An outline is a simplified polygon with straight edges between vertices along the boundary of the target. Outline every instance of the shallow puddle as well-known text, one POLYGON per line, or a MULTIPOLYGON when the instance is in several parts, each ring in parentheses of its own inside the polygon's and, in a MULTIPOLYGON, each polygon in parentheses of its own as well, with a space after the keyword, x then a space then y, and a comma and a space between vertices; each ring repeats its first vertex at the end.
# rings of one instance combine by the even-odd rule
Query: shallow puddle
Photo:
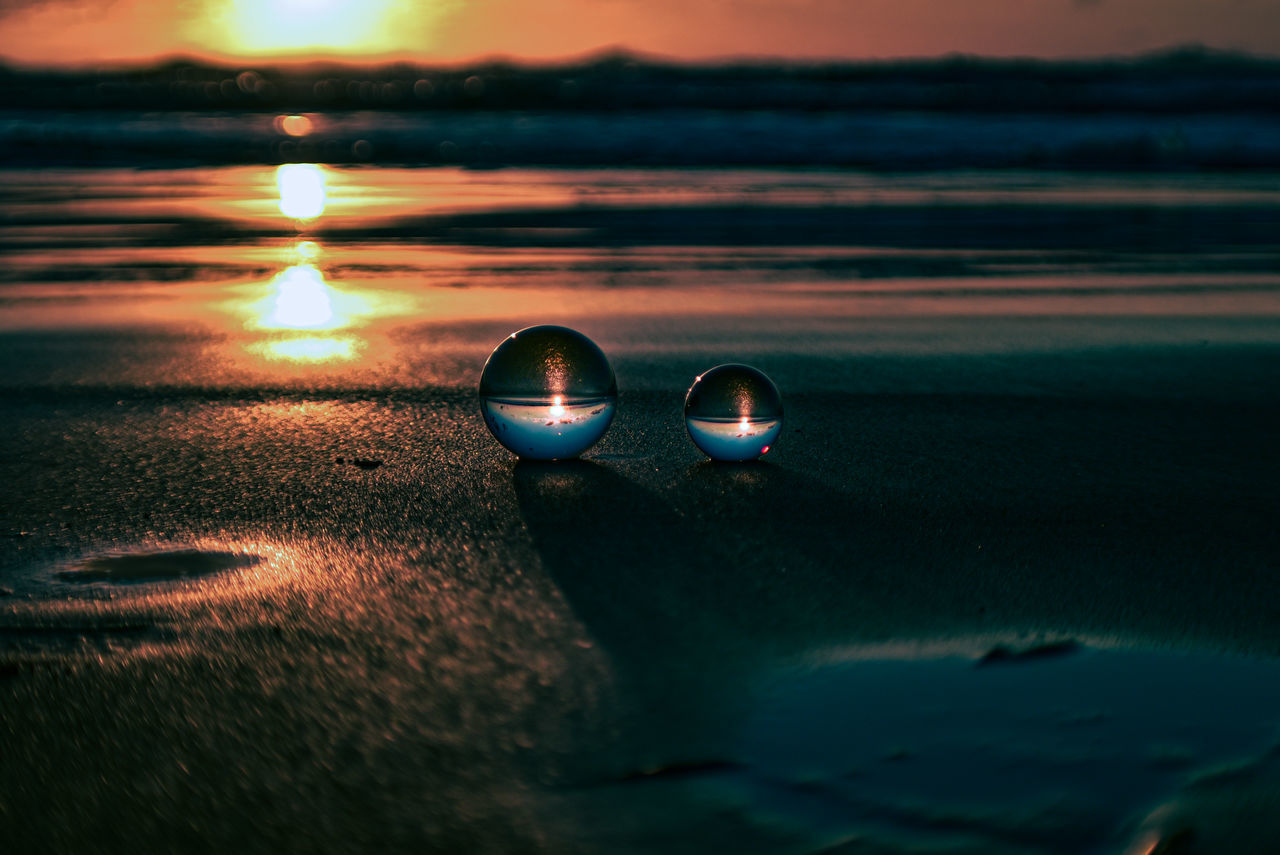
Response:
POLYGON ((1280 662, 1205 653, 1111 649, 1057 643, 1023 653, 993 656, 852 660, 781 671, 763 682, 759 703, 743 731, 743 756, 755 773, 747 797, 761 809, 814 831, 826 827, 835 838, 876 828, 875 834, 899 845, 990 842, 1047 852, 1113 851, 1107 844, 1122 840, 1139 815, 1204 775, 1231 765, 1257 763, 1280 742, 1280 662))
POLYGON ((55 571, 54 576, 63 582, 88 583, 100 582, 132 584, 162 581, 210 574, 253 566, 263 560, 256 555, 191 549, 117 554, 92 557, 79 562, 66 569, 55 571))
POLYGON ((1022 649, 999 646, 923 655, 853 648, 787 664, 761 677, 739 727, 734 753, 693 763, 685 759, 571 796, 589 839, 609 839, 620 826, 637 837, 636 851, 649 851, 674 834, 714 834, 730 851, 1084 854, 1089 853, 1267 851, 1280 817, 1280 669, 1278 661, 1209 653, 1106 648, 1063 641, 1022 649), (607 828, 591 817, 612 816, 607 828))

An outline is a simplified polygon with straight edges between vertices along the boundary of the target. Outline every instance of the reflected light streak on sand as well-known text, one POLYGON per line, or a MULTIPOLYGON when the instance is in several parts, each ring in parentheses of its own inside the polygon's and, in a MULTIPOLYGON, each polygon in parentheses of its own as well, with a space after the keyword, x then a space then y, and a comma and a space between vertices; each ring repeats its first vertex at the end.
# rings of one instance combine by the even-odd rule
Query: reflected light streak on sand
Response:
POLYGON ((327 199, 325 173, 320 166, 313 164, 284 164, 277 168, 276 177, 280 197, 279 210, 286 216, 296 220, 310 220, 318 217, 324 212, 327 199))
POLYGON ((279 115, 273 121, 273 127, 280 133, 293 137, 302 137, 311 133, 314 128, 314 124, 311 118, 305 115, 279 115))
POLYGON ((334 337, 305 336, 268 341, 258 344, 252 349, 269 359, 284 360, 296 362, 318 362, 353 359, 359 354, 362 342, 354 336, 334 337))

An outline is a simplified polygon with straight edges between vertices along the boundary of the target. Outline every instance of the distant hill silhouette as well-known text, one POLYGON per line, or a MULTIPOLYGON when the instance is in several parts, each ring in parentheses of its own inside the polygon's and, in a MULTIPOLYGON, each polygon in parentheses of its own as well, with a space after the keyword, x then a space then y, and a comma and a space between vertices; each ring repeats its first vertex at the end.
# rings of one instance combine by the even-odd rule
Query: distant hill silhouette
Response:
POLYGON ((220 110, 294 112, 348 110, 451 110, 625 111, 680 109, 815 111, 898 110, 989 112, 1274 112, 1280 109, 1280 60, 1187 47, 1138 57, 1097 60, 1054 61, 953 56, 934 59, 840 63, 751 61, 721 63, 678 63, 614 51, 571 63, 536 64, 496 59, 463 65, 388 64, 374 65, 333 64, 228 65, 178 58, 147 67, 115 67, 91 70, 34 70, 0 66, 0 109, 47 110, 220 110))

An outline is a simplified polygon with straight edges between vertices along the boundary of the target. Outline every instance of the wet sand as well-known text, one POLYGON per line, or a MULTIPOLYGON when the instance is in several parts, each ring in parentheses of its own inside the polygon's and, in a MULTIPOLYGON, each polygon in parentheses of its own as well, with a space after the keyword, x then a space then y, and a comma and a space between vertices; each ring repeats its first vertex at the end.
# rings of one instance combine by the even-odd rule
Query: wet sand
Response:
MULTIPOLYGON (((889 275, 877 282, 741 260, 730 287, 703 268, 713 249, 690 256, 651 246, 620 269, 616 246, 592 247, 574 262, 522 250, 495 263, 492 245, 453 247, 468 263, 437 260, 428 287, 405 284, 423 268, 370 271, 359 262, 394 248, 330 239, 311 264, 334 314, 358 319, 330 329, 282 329, 276 277, 304 249, 268 235, 238 251, 258 270, 160 285, 111 276, 53 293, 77 257, 35 265, 49 274, 6 283, 2 538, 0 552, 0 829, 16 851, 903 852, 1119 853, 1161 838, 1190 852, 1255 848, 1276 835, 1280 631, 1275 514, 1280 373, 1275 286, 1256 270, 1263 248, 1216 275, 1207 251, 1107 276, 1069 264, 1022 280, 889 275), (622 391, 613 428, 580 462, 519 463, 487 435, 473 391, 485 356, 508 331, 535 322, 570 323, 610 354, 622 391), (779 444, 759 464, 708 463, 684 435, 679 403, 696 372, 728 360, 756 363, 782 388, 787 416, 779 444), (357 340, 299 360, 270 345, 306 337, 357 340)), ((137 256, 108 269, 141 271, 137 256)))

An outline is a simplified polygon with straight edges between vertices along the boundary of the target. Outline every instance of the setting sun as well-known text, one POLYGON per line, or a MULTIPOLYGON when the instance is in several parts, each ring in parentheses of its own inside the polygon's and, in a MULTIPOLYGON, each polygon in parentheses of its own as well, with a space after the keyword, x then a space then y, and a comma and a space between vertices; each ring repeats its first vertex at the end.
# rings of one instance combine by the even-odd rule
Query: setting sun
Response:
POLYGON ((681 4, 656 0, 435 0, 400 4, 391 0, 111 0, 16 0, 0 3, 0 58, 13 62, 55 66, 155 60, 177 54, 234 61, 242 59, 407 58, 436 62, 502 55, 532 59, 561 59, 616 46, 647 53, 692 60, 750 56, 813 59, 921 57, 960 53, 996 56, 1093 57, 1153 51, 1187 43, 1273 55, 1280 51, 1280 6, 1273 0, 1128 0, 1124 2, 1069 0, 1031 4, 1014 0, 970 0, 964 3, 918 0, 721 2, 681 4))
MULTIPOLYGON (((280 54, 310 51, 341 53, 377 53, 399 47, 400 31, 394 0, 227 0, 222 17, 227 50, 244 55, 280 54)), ((415 14, 415 19, 421 20, 421 14, 415 14)))

